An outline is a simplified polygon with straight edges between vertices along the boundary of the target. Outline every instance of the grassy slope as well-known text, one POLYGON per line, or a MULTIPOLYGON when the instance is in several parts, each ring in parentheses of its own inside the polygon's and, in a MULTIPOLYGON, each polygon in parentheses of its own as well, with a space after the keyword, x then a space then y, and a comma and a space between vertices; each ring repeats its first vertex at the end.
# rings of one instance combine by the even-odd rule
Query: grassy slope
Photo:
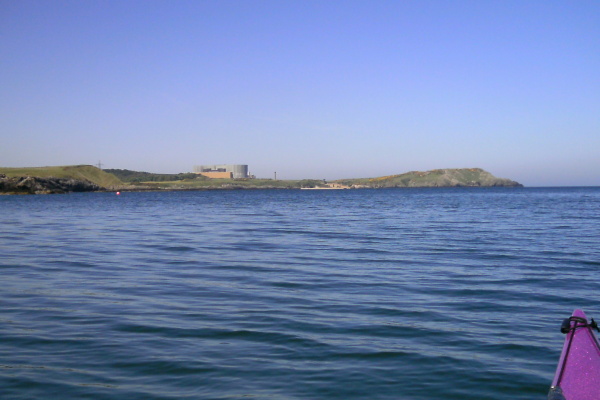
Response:
POLYGON ((96 167, 89 165, 79 165, 77 166, 64 166, 42 167, 14 168, 0 168, 0 174, 4 174, 9 177, 31 176, 38 177, 45 177, 68 178, 80 180, 87 180, 105 188, 121 187, 124 184, 118 178, 101 170, 96 167))
POLYGON ((154 188, 161 189, 202 189, 221 188, 225 189, 232 188, 289 188, 312 187, 323 182, 314 180, 282 180, 260 179, 235 180, 225 179, 214 179, 200 180, 196 179, 190 180, 184 180, 163 182, 144 182, 139 184, 135 184, 136 187, 154 188))
POLYGON ((129 183, 152 182, 166 182, 171 181, 194 180, 210 180, 207 177, 193 173, 165 174, 161 174, 128 170, 126 169, 106 169, 103 171, 114 175, 123 182, 129 183))

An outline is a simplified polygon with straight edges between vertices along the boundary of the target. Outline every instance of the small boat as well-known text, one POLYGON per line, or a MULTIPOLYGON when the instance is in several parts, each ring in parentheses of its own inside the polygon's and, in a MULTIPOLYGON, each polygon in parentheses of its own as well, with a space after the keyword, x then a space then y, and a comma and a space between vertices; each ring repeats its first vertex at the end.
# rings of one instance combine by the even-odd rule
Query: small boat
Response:
POLYGON ((564 320, 561 327, 561 331, 566 337, 553 382, 548 395, 548 400, 600 400, 600 344, 593 329, 600 331, 596 322, 592 318, 589 322, 583 310, 576 309, 570 318, 564 320))

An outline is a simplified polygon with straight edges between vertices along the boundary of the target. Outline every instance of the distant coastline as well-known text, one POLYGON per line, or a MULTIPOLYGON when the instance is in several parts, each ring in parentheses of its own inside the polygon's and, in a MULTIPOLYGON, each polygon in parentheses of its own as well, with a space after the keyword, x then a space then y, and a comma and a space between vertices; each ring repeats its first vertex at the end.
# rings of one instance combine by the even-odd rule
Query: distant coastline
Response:
POLYGON ((372 178, 343 179, 331 181, 309 179, 297 180, 251 179, 212 179, 193 173, 169 174, 157 174, 126 170, 102 170, 92 165, 80 165, 76 166, 65 166, 18 168, 0 168, 0 194, 54 194, 76 192, 103 191, 163 191, 186 190, 228 190, 251 189, 345 189, 431 187, 524 187, 519 183, 509 179, 496 177, 481 168, 439 169, 428 171, 413 171, 401 174, 372 178))

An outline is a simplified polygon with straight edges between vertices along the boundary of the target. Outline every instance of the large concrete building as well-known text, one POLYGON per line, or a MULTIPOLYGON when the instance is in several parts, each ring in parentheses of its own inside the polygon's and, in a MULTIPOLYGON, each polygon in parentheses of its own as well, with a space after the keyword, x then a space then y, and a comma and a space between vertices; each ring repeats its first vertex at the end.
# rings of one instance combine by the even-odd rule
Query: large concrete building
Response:
POLYGON ((211 178, 221 178, 238 179, 249 178, 248 165, 228 164, 224 164, 220 165, 204 165, 194 166, 194 172, 211 178))

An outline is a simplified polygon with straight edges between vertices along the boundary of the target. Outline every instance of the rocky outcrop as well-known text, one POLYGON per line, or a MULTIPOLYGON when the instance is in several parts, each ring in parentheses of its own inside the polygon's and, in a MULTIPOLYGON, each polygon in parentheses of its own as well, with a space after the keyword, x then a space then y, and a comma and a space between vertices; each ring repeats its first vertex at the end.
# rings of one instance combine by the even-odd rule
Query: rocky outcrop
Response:
POLYGON ((0 173, 0 193, 17 194, 61 194, 73 192, 82 192, 101 191, 106 189, 88 181, 66 178, 44 177, 33 177, 29 176, 21 177, 8 177, 0 173))

